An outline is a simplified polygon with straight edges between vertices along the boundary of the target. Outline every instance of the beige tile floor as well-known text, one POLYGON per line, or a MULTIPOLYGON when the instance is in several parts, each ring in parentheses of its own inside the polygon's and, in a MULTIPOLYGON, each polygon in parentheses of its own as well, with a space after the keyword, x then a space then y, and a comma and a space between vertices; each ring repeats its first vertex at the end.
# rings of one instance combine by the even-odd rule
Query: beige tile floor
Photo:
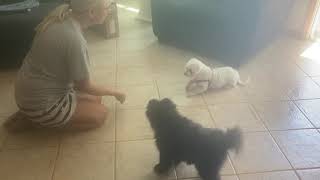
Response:
MULTIPOLYGON (((135 14, 119 8, 120 27, 121 34, 119 38, 106 41, 92 32, 87 33, 91 58, 93 62, 93 76, 95 81, 125 91, 128 97, 124 105, 119 104, 109 97, 104 98, 104 102, 111 110, 111 115, 104 126, 92 131, 80 133, 62 133, 44 131, 15 134, 9 134, 0 127, 0 180, 7 180, 145 180, 168 179, 181 179, 198 180, 198 175, 193 167, 183 164, 176 168, 166 177, 158 177, 151 171, 158 160, 158 153, 155 147, 151 129, 144 115, 145 106, 150 98, 170 97, 178 104, 178 108, 182 113, 207 127, 227 128, 237 125, 245 130, 243 150, 237 155, 230 153, 222 171, 223 180, 320 180, 320 65, 310 60, 304 59, 299 56, 309 43, 285 37, 275 42, 263 50, 238 70, 245 79, 250 74, 252 81, 248 86, 220 91, 214 91, 192 98, 186 98, 184 88, 187 79, 183 75, 183 64, 194 54, 168 46, 159 44, 153 35, 151 25, 134 19, 135 14)), ((0 72, 0 123, 17 108, 14 103, 12 87, 15 71, 0 72)), ((217 66, 223 65, 217 61, 203 58, 206 63, 217 66)))

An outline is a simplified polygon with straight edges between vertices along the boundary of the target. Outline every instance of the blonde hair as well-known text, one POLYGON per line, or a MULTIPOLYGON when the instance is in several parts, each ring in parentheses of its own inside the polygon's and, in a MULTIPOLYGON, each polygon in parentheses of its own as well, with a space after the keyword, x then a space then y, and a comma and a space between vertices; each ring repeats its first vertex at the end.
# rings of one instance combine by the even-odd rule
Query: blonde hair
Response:
POLYGON ((62 22, 68 18, 73 13, 71 12, 79 13, 83 12, 96 5, 97 5, 98 2, 103 0, 69 0, 68 3, 65 3, 57 7, 52 11, 48 14, 48 16, 44 18, 40 24, 35 28, 36 32, 36 37, 43 32, 52 24, 58 22, 62 22))

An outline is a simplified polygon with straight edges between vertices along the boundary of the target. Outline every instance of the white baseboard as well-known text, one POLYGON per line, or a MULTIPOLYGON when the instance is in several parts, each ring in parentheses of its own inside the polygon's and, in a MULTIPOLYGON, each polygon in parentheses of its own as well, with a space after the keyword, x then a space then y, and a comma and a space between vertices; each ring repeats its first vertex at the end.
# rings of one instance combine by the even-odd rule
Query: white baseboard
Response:
POLYGON ((143 16, 139 14, 136 16, 136 19, 140 20, 151 23, 152 21, 152 19, 148 17, 143 16))

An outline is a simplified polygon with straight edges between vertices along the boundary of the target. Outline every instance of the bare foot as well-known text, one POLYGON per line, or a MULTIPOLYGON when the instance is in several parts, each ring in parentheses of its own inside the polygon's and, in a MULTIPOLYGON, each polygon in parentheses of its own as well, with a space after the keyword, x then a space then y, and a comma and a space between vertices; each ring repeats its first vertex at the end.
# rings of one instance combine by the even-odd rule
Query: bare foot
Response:
POLYGON ((24 131, 29 130, 35 127, 33 123, 25 117, 25 115, 18 111, 18 112, 15 113, 8 118, 3 125, 8 131, 13 132, 20 132, 24 131))

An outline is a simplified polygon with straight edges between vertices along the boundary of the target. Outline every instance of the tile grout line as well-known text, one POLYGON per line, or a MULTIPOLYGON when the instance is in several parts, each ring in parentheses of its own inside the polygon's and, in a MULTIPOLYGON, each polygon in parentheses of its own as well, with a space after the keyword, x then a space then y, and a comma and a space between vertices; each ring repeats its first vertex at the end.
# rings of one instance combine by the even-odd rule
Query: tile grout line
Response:
POLYGON ((153 79, 154 83, 154 84, 156 87, 157 92, 159 100, 161 98, 160 93, 158 82, 157 83, 156 79, 153 79))
MULTIPOLYGON (((307 115, 306 111, 305 113, 304 111, 297 103, 298 100, 292 102, 294 103, 294 104, 304 116, 311 124, 314 128, 315 129, 317 129, 316 125, 313 123, 307 115)), ((303 100, 306 101, 311 101, 309 100, 303 100)))
MULTIPOLYGON (((236 104, 244 104, 248 105, 250 111, 254 117, 255 118, 256 118, 261 121, 262 121, 261 119, 257 117, 257 116, 253 110, 253 107, 252 102, 241 102, 236 104)), ((232 166, 233 169, 235 173, 235 175, 239 176, 238 175, 242 173, 238 173, 238 170, 237 170, 231 157, 229 151, 228 153, 228 157, 232 166)), ((263 131, 253 131, 245 132, 243 133, 247 133, 264 132, 268 132, 268 128, 266 126, 264 122, 262 122, 263 126, 266 129, 263 131)), ((212 117, 212 120, 216 126, 215 120, 214 122, 214 117, 210 110, 209 109, 208 105, 207 107, 209 112, 211 117, 212 117)), ((210 106, 216 106, 216 104, 212 105, 210 106)))
MULTIPOLYGON (((304 98, 297 98, 289 96, 289 92, 287 92, 287 95, 291 101, 295 101, 308 100, 313 100, 320 99, 320 97, 304 98)), ((320 84, 319 84, 312 78, 313 77, 308 75, 303 78, 306 78, 308 80, 309 80, 316 85, 316 87, 320 88, 320 84)), ((296 88, 296 84, 294 87, 290 87, 289 91, 291 91, 291 90, 296 88)))
POLYGON ((279 132, 290 131, 305 130, 314 130, 318 128, 312 127, 308 127, 306 128, 296 128, 284 129, 280 129, 270 130, 270 132, 279 132))
POLYGON ((241 175, 248 175, 263 174, 270 173, 279 172, 283 172, 294 171, 291 169, 282 169, 280 170, 274 170, 266 171, 252 172, 246 172, 237 174, 238 176, 241 175))
MULTIPOLYGON (((215 122, 213 113, 211 113, 209 106, 205 100, 204 96, 203 95, 202 93, 201 96, 206 106, 206 108, 211 118, 211 120, 213 123, 216 129, 217 127, 218 129, 216 122, 215 122)), ((237 174, 238 174, 238 173, 232 160, 228 151, 227 156, 229 161, 234 172, 238 179, 240 179, 237 174)))
MULTIPOLYGON (((309 72, 308 74, 296 61, 292 62, 303 72, 306 76, 311 78, 312 79, 310 75, 309 76, 309 72)), ((300 60, 301 62, 301 59, 300 60)))
MULTIPOLYGON (((247 102, 249 103, 245 103, 248 107, 250 112, 255 119, 256 117, 256 119, 261 121, 262 124, 266 131, 256 131, 259 132, 268 132, 270 135, 270 133, 266 125, 258 115, 255 110, 252 102, 247 102)), ((237 172, 239 171, 237 171, 235 165, 234 168, 237 175, 242 174, 237 172)), ((232 163, 233 165, 233 162, 231 158, 230 159, 230 160, 232 163)), ((229 152, 228 155, 230 156, 229 152)), ((246 133, 248 132, 243 132, 246 133)))
MULTIPOLYGON (((114 178, 113 176, 114 180, 118 179, 117 178, 117 113, 118 107, 117 102, 115 102, 114 107, 114 112, 113 110, 115 122, 114 129, 115 127, 114 138, 114 165, 113 163, 114 178)), ((115 63, 116 68, 115 79, 115 84, 116 90, 118 87, 118 55, 117 57, 118 51, 118 39, 117 37, 115 44, 116 44, 115 53, 115 63)))
POLYGON ((118 48, 118 39, 116 39, 115 44, 116 48, 115 49, 115 69, 116 67, 115 74, 115 87, 118 88, 118 55, 117 57, 118 51, 117 52, 118 48))
MULTIPOLYGON (((199 177, 184 177, 180 178, 177 178, 177 180, 199 180, 197 179, 201 180, 201 178, 199 177)), ((227 175, 219 175, 222 177, 230 177, 234 176, 238 178, 235 180, 240 180, 239 176, 236 174, 229 174, 227 175)), ((171 179, 170 179, 168 180, 173 180, 171 179)))
MULTIPOLYGON (((117 178, 117 142, 118 144, 117 139, 117 123, 115 122, 115 134, 114 149, 114 180, 118 179, 117 178)), ((118 108, 115 108, 114 113, 115 121, 116 121, 117 116, 116 114, 117 110, 116 109, 118 108)))
MULTIPOLYGON (((268 132, 270 134, 272 133, 269 131, 273 131, 269 129, 269 128, 266 123, 263 119, 259 114, 257 108, 253 105, 255 104, 251 103, 249 105, 251 113, 253 114, 255 118, 256 118, 261 121, 263 125, 266 130, 265 132, 268 132)), ((283 130, 286 131, 288 130, 283 130)))
MULTIPOLYGON (((314 128, 312 128, 319 132, 320 134, 320 131, 316 129, 318 128, 316 126, 309 118, 308 116, 307 118, 307 115, 302 108, 298 105, 296 101, 293 101, 294 104, 300 111, 307 119, 311 124, 311 126, 312 124, 314 128)), ((297 168, 295 171, 298 177, 299 179, 300 177, 300 180, 302 179, 296 170, 300 170, 313 169, 318 169, 316 168, 297 168)))
POLYGON ((298 170, 320 170, 320 165, 319 167, 305 168, 295 168, 298 170))
POLYGON ((297 101, 310 100, 320 100, 320 97, 315 97, 317 98, 302 98, 294 99, 296 98, 291 98, 291 101, 297 101))
POLYGON ((213 113, 211 113, 209 106, 213 106, 212 105, 208 105, 206 101, 204 99, 203 95, 201 95, 203 100, 205 104, 205 106, 210 116, 211 120, 213 123, 216 129, 217 127, 218 129, 217 123, 215 122, 213 113))
POLYGON ((315 81, 314 77, 318 77, 316 76, 309 76, 312 82, 313 81, 319 88, 320 86, 320 84, 316 81, 315 81))
POLYGON ((257 117, 258 118, 259 118, 267 129, 268 134, 270 135, 274 143, 275 143, 279 150, 283 155, 286 159, 290 165, 295 174, 298 178, 300 180, 301 180, 301 178, 298 173, 296 169, 295 169, 287 156, 281 148, 279 144, 276 140, 274 136, 272 134, 270 130, 266 125, 265 123, 257 112, 258 112, 256 108, 253 105, 252 107, 257 117))
POLYGON ((56 157, 54 161, 54 165, 52 166, 54 166, 52 171, 51 180, 54 180, 55 174, 56 169, 59 156, 60 156, 61 150, 62 146, 61 148, 62 144, 62 139, 60 139, 57 149, 56 157))
POLYGON ((129 140, 131 139, 127 140, 117 140, 116 142, 120 143, 131 142, 144 141, 148 141, 155 140, 155 138, 151 137, 153 138, 145 138, 137 139, 133 139, 129 140))

